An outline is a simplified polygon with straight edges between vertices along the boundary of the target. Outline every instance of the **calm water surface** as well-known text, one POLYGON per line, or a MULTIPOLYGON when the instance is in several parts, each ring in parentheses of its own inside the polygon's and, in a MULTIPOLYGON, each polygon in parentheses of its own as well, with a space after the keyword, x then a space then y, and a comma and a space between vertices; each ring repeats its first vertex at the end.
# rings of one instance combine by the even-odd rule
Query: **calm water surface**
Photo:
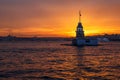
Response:
POLYGON ((39 42, 0 42, 0 80, 120 80, 120 42, 115 42, 101 43, 101 45, 99 46, 91 46, 79 47, 63 45, 64 44, 68 44, 71 42, 69 41, 43 41, 39 42))

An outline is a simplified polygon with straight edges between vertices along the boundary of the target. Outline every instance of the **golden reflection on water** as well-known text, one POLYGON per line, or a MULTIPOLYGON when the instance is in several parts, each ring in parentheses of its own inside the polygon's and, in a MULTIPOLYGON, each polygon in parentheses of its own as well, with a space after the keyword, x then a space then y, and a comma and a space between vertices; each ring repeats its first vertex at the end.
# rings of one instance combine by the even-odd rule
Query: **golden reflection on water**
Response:
POLYGON ((61 43, 71 43, 69 42, 59 41, 61 42, 40 42, 30 43, 32 42, 24 43, 8 43, 10 44, 5 43, 1 43, 0 46, 0 79, 7 80, 5 79, 14 80, 24 79, 29 80, 41 80, 51 79, 53 80, 58 79, 64 80, 62 79, 69 80, 119 80, 120 76, 120 70, 119 72, 120 66, 120 56, 119 47, 120 43, 114 42, 104 43, 103 42, 101 46, 91 46, 79 47, 71 46, 61 45, 61 43), (3 48, 2 46, 7 46, 3 48))

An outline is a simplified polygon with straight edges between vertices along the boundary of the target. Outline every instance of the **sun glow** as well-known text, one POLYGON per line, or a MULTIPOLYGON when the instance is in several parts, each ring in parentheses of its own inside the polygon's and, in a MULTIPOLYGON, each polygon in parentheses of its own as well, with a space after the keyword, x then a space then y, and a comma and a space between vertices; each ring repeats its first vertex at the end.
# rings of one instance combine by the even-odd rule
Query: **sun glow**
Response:
POLYGON ((78 1, 70 0, 71 1, 66 0, 62 0, 58 1, 52 0, 50 0, 54 2, 50 2, 49 0, 43 1, 42 0, 36 1, 32 1, 28 2, 27 0, 27 5, 23 0, 19 1, 22 2, 20 3, 14 0, 13 1, 13 3, 7 3, 7 1, 1 0, 5 3, 0 2, 0 13, 1 11, 0 18, 0 36, 11 34, 15 36, 35 36, 54 37, 75 37, 76 33, 76 28, 79 20, 78 11, 79 10, 81 9, 82 16, 81 18, 84 31, 86 36, 92 35, 103 34, 105 33, 110 34, 116 34, 114 33, 120 34, 120 15, 119 17, 120 12, 119 9, 120 5, 118 4, 119 2, 120 1, 116 0, 112 3, 109 3, 105 1, 101 0, 90 1, 88 0, 76 0, 78 1), (107 7, 110 6, 111 6, 111 8, 107 7))

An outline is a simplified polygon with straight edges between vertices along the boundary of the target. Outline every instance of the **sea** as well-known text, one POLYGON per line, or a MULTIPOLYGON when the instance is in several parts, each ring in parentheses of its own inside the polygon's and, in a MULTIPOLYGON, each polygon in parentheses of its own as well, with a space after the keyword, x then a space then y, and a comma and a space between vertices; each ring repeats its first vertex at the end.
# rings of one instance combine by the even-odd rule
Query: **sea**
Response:
POLYGON ((0 42, 0 80, 120 80, 120 42, 103 42, 99 43, 99 46, 85 46, 83 47, 71 46, 71 41, 58 40, 54 41, 20 41, 4 42, 0 42))

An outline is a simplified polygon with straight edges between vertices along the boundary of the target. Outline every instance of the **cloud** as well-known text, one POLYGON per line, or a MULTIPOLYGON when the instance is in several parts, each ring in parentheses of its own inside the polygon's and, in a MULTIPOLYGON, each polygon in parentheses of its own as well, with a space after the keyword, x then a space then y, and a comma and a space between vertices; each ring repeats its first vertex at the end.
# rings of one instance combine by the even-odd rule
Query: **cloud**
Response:
MULTIPOLYGON (((72 21, 76 21, 77 19, 77 13, 79 10, 80 9, 82 11, 83 17, 84 22, 82 22, 91 26, 97 25, 104 25, 108 26, 108 24, 112 23, 112 26, 116 25, 118 26, 119 24, 118 23, 120 20, 120 15, 119 17, 120 12, 119 10, 120 4, 120 0, 0 0, 0 28, 3 30, 10 28, 9 29, 26 29, 34 27, 39 28, 52 28, 57 27, 57 29, 59 30, 63 30, 64 27, 66 27, 66 25, 70 26, 72 25, 72 21), (93 24, 91 25, 92 21, 94 21, 93 24), (114 25, 113 24, 114 21, 114 25), (58 27, 56 26, 60 26, 58 27)), ((68 30, 70 30, 69 27, 68 30)), ((74 22, 73 24, 75 24, 74 22)))

